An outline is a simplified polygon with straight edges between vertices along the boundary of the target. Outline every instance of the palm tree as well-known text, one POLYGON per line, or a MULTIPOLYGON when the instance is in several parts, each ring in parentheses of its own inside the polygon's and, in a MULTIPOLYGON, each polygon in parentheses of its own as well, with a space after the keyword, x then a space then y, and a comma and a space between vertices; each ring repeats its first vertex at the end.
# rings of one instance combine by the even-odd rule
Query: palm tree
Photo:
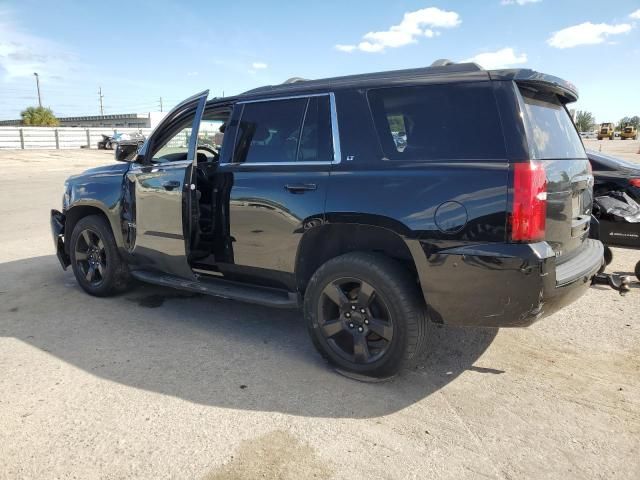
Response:
POLYGON ((22 124, 26 126, 59 126, 59 120, 55 116, 50 108, 38 107, 29 107, 21 112, 22 124))
POLYGON ((578 111, 576 114, 576 125, 579 131, 584 132, 590 131, 593 127, 595 123, 595 120, 591 112, 583 111, 578 111))

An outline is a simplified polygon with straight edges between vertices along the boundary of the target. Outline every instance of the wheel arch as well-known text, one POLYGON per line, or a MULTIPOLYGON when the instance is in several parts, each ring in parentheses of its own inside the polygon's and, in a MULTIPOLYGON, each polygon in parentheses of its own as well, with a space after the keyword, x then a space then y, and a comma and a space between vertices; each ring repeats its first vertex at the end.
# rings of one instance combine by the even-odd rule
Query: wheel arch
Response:
POLYGON ((417 269, 409 247, 403 237, 395 231, 384 227, 367 224, 343 223, 330 223, 315 228, 307 232, 302 238, 297 251, 295 265, 295 278, 298 291, 304 293, 311 278, 318 268, 332 258, 348 253, 358 251, 380 253, 401 263, 413 273, 417 279, 417 269))
POLYGON ((122 246, 121 237, 116 227, 115 228, 105 207, 97 203, 79 203, 72 206, 65 211, 65 252, 69 255, 69 245, 72 233, 76 225, 81 219, 91 215, 98 215, 104 218, 110 226, 118 247, 122 246))

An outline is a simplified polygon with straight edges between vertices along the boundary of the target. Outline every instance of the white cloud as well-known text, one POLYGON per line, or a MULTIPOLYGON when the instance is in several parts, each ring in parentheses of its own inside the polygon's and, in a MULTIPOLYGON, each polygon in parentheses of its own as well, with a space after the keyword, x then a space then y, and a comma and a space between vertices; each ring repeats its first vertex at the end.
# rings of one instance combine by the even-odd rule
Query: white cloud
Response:
POLYGON ((554 33, 547 41, 550 46, 561 49, 574 47, 582 45, 590 45, 603 43, 609 35, 615 35, 629 32, 634 26, 625 23, 613 25, 604 23, 596 24, 590 22, 586 22, 581 24, 569 27, 554 33))
POLYGON ((520 6, 526 5, 527 4, 538 3, 542 1, 543 0, 501 0, 501 5, 512 5, 516 4, 520 6))
POLYGON ((334 47, 338 50, 349 53, 358 50, 373 53, 382 52, 387 48, 396 48, 417 42, 420 37, 431 38, 440 34, 437 28, 452 28, 458 26, 461 22, 459 14, 455 12, 442 10, 434 7, 431 7, 405 13, 400 24, 392 26, 387 30, 367 33, 362 37, 362 41, 357 44, 339 44, 334 47))
POLYGON ((352 52, 357 49, 357 46, 355 45, 351 45, 337 44, 335 47, 337 50, 349 53, 352 52))
POLYGON ((494 52, 487 52, 478 54, 471 58, 464 60, 464 62, 474 62, 486 69, 491 69, 506 68, 515 65, 527 63, 527 57, 526 53, 516 54, 513 48, 504 48, 494 52))
POLYGON ((259 70, 268 68, 268 66, 266 63, 262 62, 255 62, 253 63, 252 64, 252 69, 257 70, 259 70))
POLYGON ((629 17, 633 19, 637 19, 640 20, 640 8, 629 15, 629 17))
POLYGON ((74 58, 65 48, 47 39, 30 34, 19 28, 7 10, 0 10, 0 79, 9 80, 24 77, 33 76, 33 72, 38 72, 40 76, 52 78, 62 76, 74 69, 74 58))

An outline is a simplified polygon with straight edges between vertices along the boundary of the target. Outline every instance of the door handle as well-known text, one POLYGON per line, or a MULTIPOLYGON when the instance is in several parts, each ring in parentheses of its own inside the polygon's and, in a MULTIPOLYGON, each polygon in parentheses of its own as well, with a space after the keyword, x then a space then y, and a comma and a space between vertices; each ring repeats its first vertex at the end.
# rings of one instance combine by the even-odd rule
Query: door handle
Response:
POLYGON ((303 184, 289 184, 285 185, 285 189, 292 193, 302 193, 306 191, 313 191, 317 189, 317 184, 305 183, 303 184))
POLYGON ((170 180, 162 183, 163 188, 167 190, 172 190, 176 188, 179 188, 181 184, 179 181, 175 180, 170 180))

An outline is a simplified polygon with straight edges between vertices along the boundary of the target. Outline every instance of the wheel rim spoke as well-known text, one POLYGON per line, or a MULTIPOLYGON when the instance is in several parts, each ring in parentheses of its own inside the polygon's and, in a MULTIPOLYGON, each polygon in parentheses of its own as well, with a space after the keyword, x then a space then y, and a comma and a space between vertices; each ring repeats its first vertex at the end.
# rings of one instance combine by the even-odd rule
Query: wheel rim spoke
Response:
POLYGON ((85 243, 85 244, 88 248, 92 246, 92 241, 88 230, 84 230, 82 233, 82 237, 85 243))
POLYGON ((360 286, 358 294, 357 299, 358 304, 365 307, 368 307, 372 301, 375 295, 375 289, 369 284, 363 281, 360 286))
POLYGON ((391 325, 383 320, 374 318, 370 318, 368 326, 370 330, 378 335, 387 341, 391 341, 393 334, 393 329, 391 325))
POLYGON ((86 261, 88 257, 88 254, 85 252, 77 251, 76 249, 75 256, 76 260, 79 261, 86 261))
POLYGON ((332 337, 344 330, 344 326, 343 322, 339 319, 335 319, 325 322, 321 327, 324 335, 328 338, 332 337))
POLYGON ((100 276, 100 278, 104 278, 104 267, 100 262, 97 266, 97 270, 100 276))
POLYGON ((94 266, 93 265, 89 265, 88 269, 87 269, 85 277, 88 282, 93 282, 95 275, 96 270, 94 266))
POLYGON ((354 338, 354 349, 353 347, 355 361, 359 363, 366 363, 370 356, 369 350, 366 337, 363 335, 355 335, 354 338))
POLYGON ((104 245, 102 241, 102 239, 98 238, 97 247, 100 252, 104 251, 104 245))
POLYGON ((333 282, 327 285, 323 291, 323 294, 327 296, 334 303, 339 306, 343 306, 349 303, 348 299, 340 287, 340 286, 333 282))

